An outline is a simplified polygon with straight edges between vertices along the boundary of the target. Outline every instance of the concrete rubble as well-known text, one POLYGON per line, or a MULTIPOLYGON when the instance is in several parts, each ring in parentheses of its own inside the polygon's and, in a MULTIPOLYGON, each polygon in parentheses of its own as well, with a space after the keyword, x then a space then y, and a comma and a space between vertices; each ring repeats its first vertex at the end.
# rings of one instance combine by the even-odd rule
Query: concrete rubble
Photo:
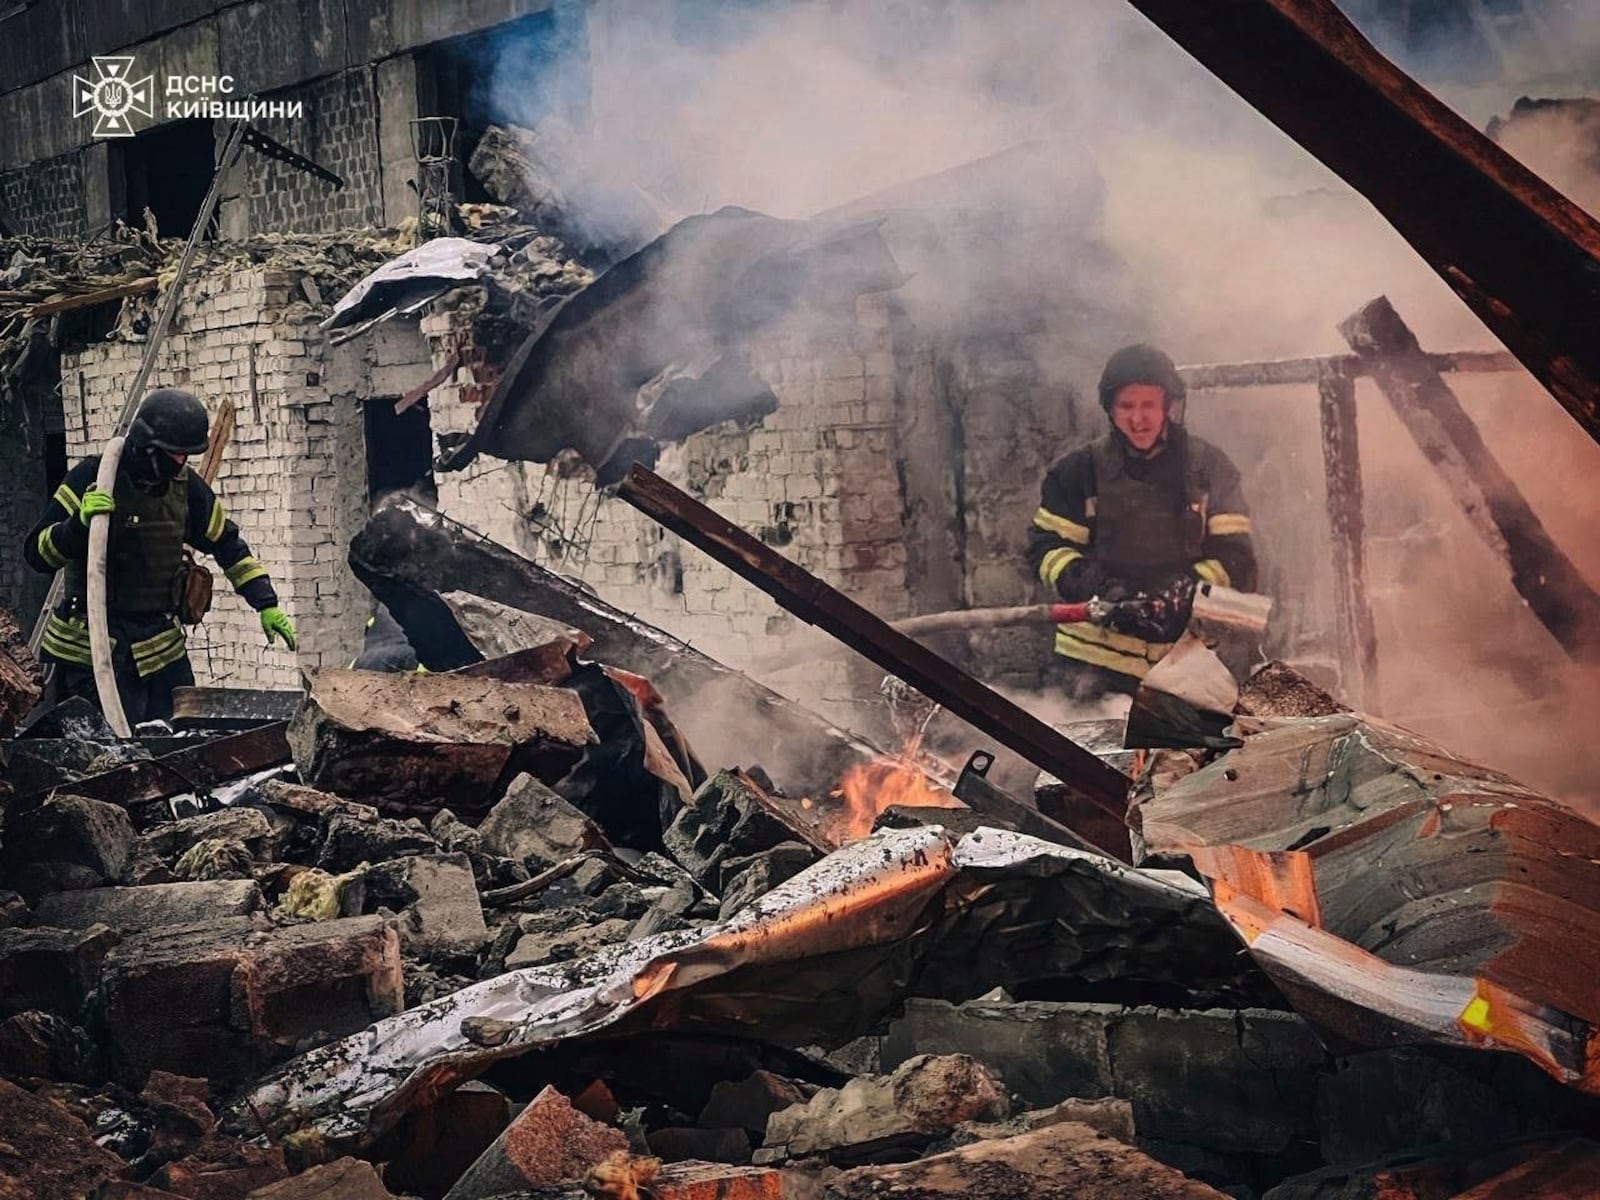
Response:
MULTIPOLYGON (((231 719, 140 750, 210 764, 206 784, 148 771, 123 791, 36 755, 39 785, 7 800, 0 841, 0 1101, 0 1179, 18 1196, 365 1198, 864 1196, 1377 1196, 1398 1180, 1424 1194, 1576 1194, 1600 1172, 1599 1111, 1578 1049, 1594 1015, 1537 938, 1488 937, 1552 903, 1582 926, 1587 868, 1527 850, 1528 821, 1565 821, 1564 845, 1585 846, 1586 829, 1530 793, 1339 706, 1276 663, 1242 688, 1224 748, 1130 752, 1097 728, 1095 750, 1135 769, 1132 830, 1147 859, 1139 868, 997 827, 967 809, 885 805, 858 841, 819 771, 893 758, 776 699, 744 713, 743 760, 701 759, 698 687, 759 689, 699 654, 481 547, 478 573, 456 572, 451 601, 416 615, 432 584, 385 566, 423 658, 466 630, 442 614, 526 613, 528 621, 492 620, 502 655, 423 674, 313 671, 289 727, 231 719), (1348 989, 1327 1003, 1317 937, 1342 936, 1382 956, 1375 936, 1341 923, 1341 888, 1360 888, 1369 925, 1393 909, 1344 847, 1375 817, 1391 853, 1441 820, 1469 843, 1495 832, 1498 862, 1528 864, 1534 880, 1502 895, 1446 870, 1477 906, 1476 927, 1404 967, 1477 992, 1540 1039, 1457 1035, 1396 1015, 1409 1000, 1348 989), (1354 781, 1275 828, 1288 766, 1309 756, 1354 781), (781 777, 762 768, 761 720, 782 730, 781 777), (257 758, 207 750, 237 737, 257 758), (1448 946, 1488 949, 1451 964, 1448 946)), ((1412 889, 1455 859, 1421 856, 1412 889)), ((1434 902, 1410 892, 1413 918, 1426 924, 1434 902)), ((79 741, 107 735, 76 716, 79 741)), ((61 719, 32 741, 65 740, 61 719)))

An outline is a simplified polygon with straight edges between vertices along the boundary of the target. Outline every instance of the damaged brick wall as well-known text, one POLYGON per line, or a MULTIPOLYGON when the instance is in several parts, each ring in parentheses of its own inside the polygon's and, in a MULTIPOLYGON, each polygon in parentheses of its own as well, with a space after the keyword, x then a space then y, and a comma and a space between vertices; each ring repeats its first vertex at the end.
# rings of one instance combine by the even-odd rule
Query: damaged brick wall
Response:
POLYGON ((0 173, 0 211, 19 233, 37 236, 75 236, 84 232, 87 224, 85 181, 81 151, 73 151, 0 173))
MULTIPOLYGON (((237 426, 216 484, 217 495, 273 578, 283 606, 297 621, 301 635, 298 653, 264 649, 258 619, 218 576, 215 609, 189 640, 191 657, 200 682, 237 687, 297 686, 301 666, 344 665, 358 650, 368 600, 345 563, 345 546, 365 516, 365 471, 361 413, 356 398, 329 388, 327 350, 293 274, 270 267, 256 267, 197 278, 158 358, 151 383, 191 388, 215 415, 224 397, 235 400, 237 426)), ((129 339, 124 322, 120 338, 62 356, 62 383, 70 396, 83 380, 89 429, 72 404, 66 414, 69 461, 99 450, 110 433, 144 351, 144 341, 129 339)))
POLYGON ((382 164, 378 138, 378 100, 372 68, 364 66, 306 85, 272 94, 271 99, 303 103, 303 115, 297 118, 263 118, 256 122, 264 132, 343 178, 345 187, 338 188, 292 166, 253 153, 240 178, 246 209, 245 218, 250 232, 328 232, 383 224, 382 164))
POLYGON ((49 581, 26 565, 21 553, 22 542, 38 517, 47 498, 45 434, 47 430, 47 397, 35 386, 0 388, 0 477, 7 482, 0 492, 0 585, 0 608, 13 613, 26 631, 31 630, 33 617, 43 602, 49 581))
MULTIPOLYGON (((751 344, 751 365, 778 396, 779 409, 747 428, 723 424, 667 449, 657 469, 723 514, 888 618, 910 613, 902 488, 895 464, 899 454, 893 303, 884 296, 866 296, 845 321, 819 323, 814 314, 779 325, 751 344)), ((614 497, 596 495, 587 471, 563 478, 558 468, 485 459, 461 473, 439 476, 439 505, 445 512, 537 561, 583 579, 611 603, 648 613, 652 621, 735 665, 749 665, 778 651, 798 624, 770 599, 614 497)), ((465 432, 476 420, 475 408, 460 401, 471 375, 465 368, 430 398, 435 433, 465 432)), ((810 662, 805 671, 807 691, 842 701, 849 693, 843 661, 833 667, 833 682, 818 686, 828 670, 810 662)), ((447 313, 421 323, 442 363, 458 329, 447 313)))

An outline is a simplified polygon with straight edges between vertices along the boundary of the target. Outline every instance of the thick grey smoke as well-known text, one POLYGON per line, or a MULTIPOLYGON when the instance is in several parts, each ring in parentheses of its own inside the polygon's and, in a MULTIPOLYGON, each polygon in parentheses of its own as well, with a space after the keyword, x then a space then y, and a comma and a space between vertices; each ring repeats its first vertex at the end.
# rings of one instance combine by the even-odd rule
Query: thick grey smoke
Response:
MULTIPOLYGON (((1244 360, 1344 352, 1335 324, 1371 298, 1386 293, 1430 349, 1496 348, 1492 336, 1363 200, 1119 0, 951 0, 701 4, 675 0, 595 0, 587 23, 588 129, 569 144, 573 188, 644 197, 663 223, 732 203, 782 217, 809 217, 1027 143, 983 200, 1032 224, 1042 210, 1083 226, 1085 240, 1038 244, 1016 298, 1018 322, 1041 325, 1034 342, 1041 359, 1070 344, 1078 361, 1137 336, 1154 337, 1183 362, 1244 360), (1111 248, 1113 262, 1089 262, 1084 244, 1111 248), (1040 296, 1040 280, 1064 280, 1063 297, 1040 296)), ((1360 404, 1386 715, 1445 737, 1511 772, 1579 799, 1600 752, 1574 750, 1571 695, 1597 690, 1593 673, 1576 672, 1531 616, 1376 393, 1363 388, 1360 404)), ((1526 94, 1581 96, 1595 83, 1600 4, 1546 0, 1539 21, 1499 27, 1494 40, 1452 18, 1431 27, 1395 25, 1380 0, 1346 0, 1347 12, 1479 126, 1526 94)), ((1600 586, 1600 495, 1580 482, 1600 477, 1600 451, 1533 382, 1519 376, 1461 382, 1462 399, 1558 541, 1600 586)), ((1232 451, 1272 504, 1258 503, 1258 525, 1268 546, 1325 540, 1313 392, 1196 398, 1190 424, 1232 451)), ((1503 139, 1581 204, 1600 203, 1595 130, 1554 116, 1503 139)), ((1005 290, 1015 264, 918 244, 911 295, 932 318, 937 297, 1005 290)), ((499 108, 516 120, 519 69, 501 64, 499 108)), ((1293 604, 1304 579, 1282 578, 1280 603, 1293 604)))

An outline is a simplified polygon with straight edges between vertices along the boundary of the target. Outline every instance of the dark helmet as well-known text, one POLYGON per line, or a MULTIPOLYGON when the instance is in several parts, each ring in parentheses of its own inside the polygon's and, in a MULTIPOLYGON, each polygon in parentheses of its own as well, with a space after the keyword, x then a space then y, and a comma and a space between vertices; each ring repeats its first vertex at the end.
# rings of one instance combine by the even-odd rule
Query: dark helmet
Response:
POLYGON ((1171 358, 1165 353, 1152 345, 1141 343, 1120 348, 1108 359, 1098 386, 1101 407, 1109 414, 1118 390, 1130 384, 1147 384, 1161 387, 1166 395, 1168 409, 1172 410, 1181 404, 1186 395, 1186 387, 1171 358))
POLYGON ((163 388, 150 392, 141 404, 130 428, 128 441, 134 448, 155 447, 173 454, 196 455, 204 453, 208 447, 208 416, 204 407, 193 394, 179 389, 163 388))

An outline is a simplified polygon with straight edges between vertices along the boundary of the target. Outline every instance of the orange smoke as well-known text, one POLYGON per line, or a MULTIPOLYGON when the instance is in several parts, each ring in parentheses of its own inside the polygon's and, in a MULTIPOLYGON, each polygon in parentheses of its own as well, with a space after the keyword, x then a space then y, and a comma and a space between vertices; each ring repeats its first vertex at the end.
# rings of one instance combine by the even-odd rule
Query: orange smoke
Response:
POLYGON ((842 844, 868 836, 878 815, 893 805, 959 808, 966 807, 946 789, 932 782, 917 763, 917 743, 913 742, 895 757, 884 757, 848 768, 832 796, 839 804, 830 833, 842 844))

